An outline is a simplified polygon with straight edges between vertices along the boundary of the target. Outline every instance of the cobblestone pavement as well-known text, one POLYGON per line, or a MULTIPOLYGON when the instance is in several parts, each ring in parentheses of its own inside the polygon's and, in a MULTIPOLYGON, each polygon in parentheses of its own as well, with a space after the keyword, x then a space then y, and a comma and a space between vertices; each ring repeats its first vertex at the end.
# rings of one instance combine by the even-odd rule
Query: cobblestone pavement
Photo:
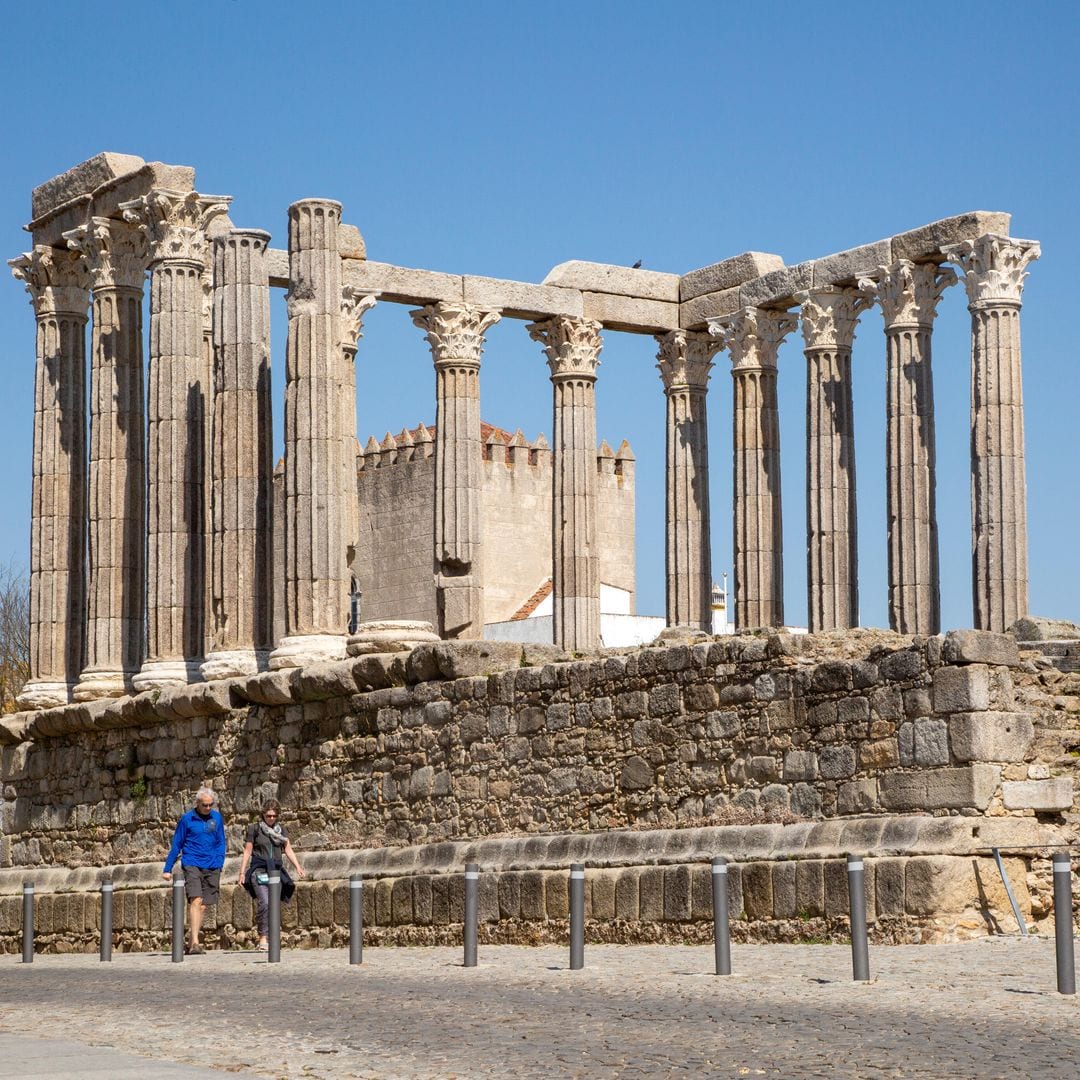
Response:
POLYGON ((444 948, 369 948, 362 967, 350 968, 343 950, 284 952, 279 966, 254 953, 213 953, 174 965, 162 954, 116 954, 111 966, 85 955, 39 955, 31 966, 10 955, 0 957, 0 1032, 71 1040, 208 1068, 276 1078, 652 1075, 926 1077, 1075 1077, 1080 1056, 1079 999, 1056 994, 1053 940, 987 939, 958 945, 875 947, 871 952, 873 983, 852 983, 849 948, 841 945, 734 946, 732 978, 713 977, 710 947, 589 946, 584 971, 568 971, 566 949, 482 946, 479 968, 463 970, 459 950, 444 948))

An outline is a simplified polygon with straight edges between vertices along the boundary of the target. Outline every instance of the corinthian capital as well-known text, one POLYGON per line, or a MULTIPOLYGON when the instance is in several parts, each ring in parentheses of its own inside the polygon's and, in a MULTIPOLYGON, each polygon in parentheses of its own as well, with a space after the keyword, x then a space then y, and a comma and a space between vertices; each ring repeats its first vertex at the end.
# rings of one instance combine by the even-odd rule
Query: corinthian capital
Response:
POLYGON ((713 357, 722 347, 722 342, 709 334, 678 330, 654 336, 660 347, 657 368, 666 391, 690 389, 701 392, 706 392, 713 357))
POLYGON ((483 347, 485 331, 502 317, 499 311, 479 308, 468 305, 448 302, 438 302, 410 312, 410 317, 416 326, 424 331, 436 366, 442 363, 467 363, 479 365, 483 347))
POLYGON ((7 262, 15 279, 23 281, 37 315, 69 313, 85 316, 88 308, 91 276, 85 259, 77 252, 38 244, 33 250, 7 262))
POLYGON ((148 262, 148 251, 146 238, 141 229, 131 224, 104 217, 91 217, 87 224, 63 234, 70 247, 84 255, 91 274, 93 289, 116 287, 141 289, 148 262))
POLYGON ((927 264, 917 264, 902 258, 889 267, 881 266, 873 278, 859 278, 858 287, 876 291, 876 299, 880 303, 886 327, 913 326, 927 327, 933 324, 939 299, 946 288, 956 283, 958 275, 950 268, 927 264))
POLYGON ((855 289, 830 286, 823 288, 797 293, 794 298, 801 306, 801 323, 805 348, 851 349, 859 316, 874 304, 873 290, 862 288, 855 289))
POLYGON ((595 378, 603 343, 601 333, 601 322, 564 316, 558 316, 544 321, 527 324, 526 328, 532 338, 542 344, 553 379, 562 377, 595 378))
POLYGON ((207 229, 211 221, 227 212, 231 197, 221 196, 205 196, 195 192, 178 192, 165 189, 154 189, 145 196, 120 204, 124 219, 145 231, 150 247, 151 264, 167 261, 189 263, 202 267, 206 264, 208 249, 207 229))
POLYGON ((377 294, 367 293, 354 287, 347 286, 342 289, 342 328, 343 344, 346 349, 355 350, 358 341, 362 334, 362 322, 364 314, 377 304, 377 294))
POLYGON ((1000 304, 1020 304, 1025 281, 1028 275, 1026 267, 1041 255, 1039 242, 988 234, 977 239, 943 247, 945 258, 961 267, 970 306, 1000 304))
POLYGON ((709 319, 709 332, 720 340, 721 347, 728 349, 732 362, 733 371, 776 368, 778 348, 786 336, 796 329, 798 322, 797 315, 789 312, 775 312, 747 306, 725 320, 709 319))

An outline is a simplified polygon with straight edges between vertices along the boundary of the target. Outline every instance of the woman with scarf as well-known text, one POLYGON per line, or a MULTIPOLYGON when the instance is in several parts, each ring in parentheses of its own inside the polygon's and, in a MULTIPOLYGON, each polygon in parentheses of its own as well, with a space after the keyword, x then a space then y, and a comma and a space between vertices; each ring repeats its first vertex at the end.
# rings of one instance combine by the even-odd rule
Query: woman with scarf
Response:
POLYGON ((279 823, 280 805, 277 800, 270 799, 263 803, 259 821, 251 825, 247 830, 239 874, 237 880, 256 901, 260 951, 267 951, 269 893, 268 876, 273 871, 279 871, 281 876, 281 900, 287 903, 296 887, 283 865, 286 856, 295 868, 298 879, 306 876, 297 859, 287 835, 279 823))

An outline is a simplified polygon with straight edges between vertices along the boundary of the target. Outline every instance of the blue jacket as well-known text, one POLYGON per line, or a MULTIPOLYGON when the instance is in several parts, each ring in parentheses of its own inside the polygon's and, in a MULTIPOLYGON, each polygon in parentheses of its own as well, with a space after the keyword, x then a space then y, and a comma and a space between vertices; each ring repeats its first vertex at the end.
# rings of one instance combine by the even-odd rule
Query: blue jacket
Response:
POLYGON ((164 873, 170 873, 179 856, 183 865, 209 869, 221 869, 224 863, 226 852, 226 842, 223 818, 217 810, 211 810, 208 817, 202 816, 193 808, 182 816, 178 823, 164 867, 164 873))

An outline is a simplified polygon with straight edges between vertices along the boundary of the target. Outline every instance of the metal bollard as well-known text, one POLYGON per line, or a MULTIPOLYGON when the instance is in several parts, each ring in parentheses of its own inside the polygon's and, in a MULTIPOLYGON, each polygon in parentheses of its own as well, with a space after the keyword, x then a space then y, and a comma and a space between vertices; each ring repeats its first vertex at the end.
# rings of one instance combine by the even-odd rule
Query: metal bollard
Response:
POLYGON ((1074 951, 1074 939, 1072 901, 1072 872, 1070 855, 1066 852, 1053 854, 1054 907, 1056 948, 1057 988, 1062 995, 1076 995, 1074 951))
POLYGON ((463 967, 477 967, 478 913, 478 864, 470 863, 465 866, 464 883, 464 956, 463 967))
POLYGON ((172 954, 171 958, 173 963, 182 962, 184 957, 185 885, 183 878, 178 878, 174 875, 172 882, 172 954))
POLYGON ((728 877, 726 858, 715 857, 712 863, 712 898, 713 902, 715 967, 717 975, 731 975, 731 967, 729 912, 728 877))
POLYGON ((866 907, 864 865, 862 857, 849 854, 847 859, 850 923, 853 969, 853 981, 870 981, 866 916, 866 907))
POLYGON ((350 965, 360 965, 363 961, 363 882, 362 875, 357 874, 351 876, 349 886, 350 891, 349 926, 349 959, 350 965))
POLYGON ((268 946, 267 963, 280 963, 281 911, 281 881, 280 872, 274 872, 269 875, 268 882, 268 946))
POLYGON ((569 892, 570 938, 570 970, 576 970, 584 968, 585 876, 583 864, 572 864, 570 873, 569 892))
POLYGON ((34 955, 34 900, 35 888, 33 883, 29 881, 23 881, 23 913, 22 936, 22 963, 33 963, 34 955))
POLYGON ((103 881, 101 887, 101 910, 99 959, 104 962, 112 960, 113 906, 114 887, 112 881, 103 881))

